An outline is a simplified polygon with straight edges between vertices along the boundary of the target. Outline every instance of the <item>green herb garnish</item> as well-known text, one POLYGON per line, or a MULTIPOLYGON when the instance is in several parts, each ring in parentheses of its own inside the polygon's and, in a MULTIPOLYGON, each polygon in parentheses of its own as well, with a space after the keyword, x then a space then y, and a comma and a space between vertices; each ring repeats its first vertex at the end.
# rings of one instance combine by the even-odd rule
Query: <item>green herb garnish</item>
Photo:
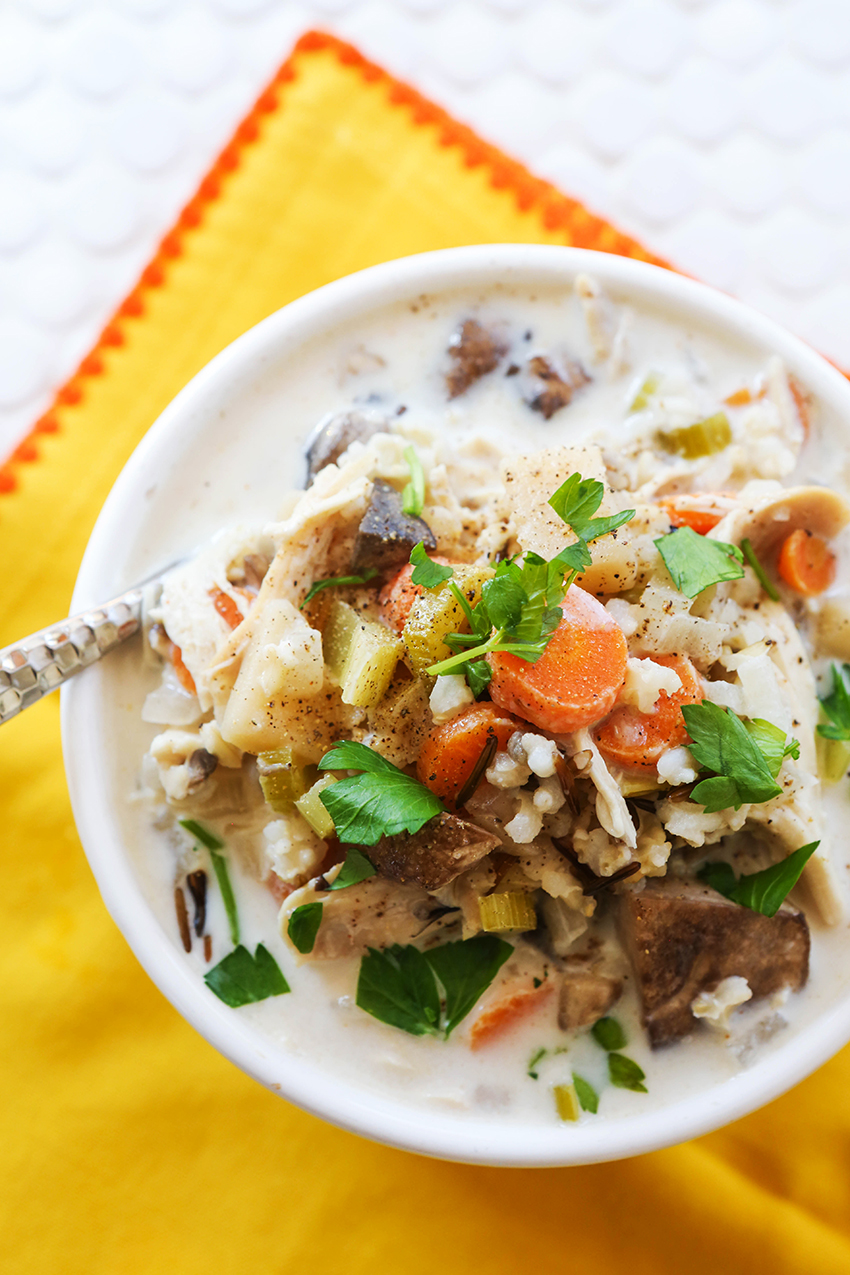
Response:
POLYGON ((414 567, 411 578, 413 584, 429 589, 434 589, 452 577, 454 568, 431 561, 424 548, 424 542, 420 541, 412 550, 410 556, 410 562, 414 567))
POLYGON ((701 704, 684 705, 681 709, 691 741, 688 748, 701 766, 715 773, 698 783, 691 793, 691 800, 703 805, 708 814, 731 808, 738 810, 745 803, 758 804, 769 800, 783 792, 775 778, 785 754, 798 755, 799 746, 795 739, 786 744, 784 734, 771 724, 758 719, 746 725, 733 711, 704 700, 701 704))
POLYGON ((217 836, 194 819, 179 820, 180 825, 209 851, 212 865, 226 913, 231 940, 235 946, 239 944, 240 930, 236 902, 229 876, 226 860, 220 853, 225 844, 217 836))
POLYGON ((274 958, 261 943, 257 947, 253 956, 244 946, 239 945, 204 975, 204 981, 217 997, 230 1007, 234 1008, 290 992, 290 988, 274 958))
POLYGON ((397 944, 382 950, 369 948, 361 961, 356 993, 356 1004, 378 1020, 414 1035, 438 1034, 441 1011, 439 994, 433 972, 424 955, 416 947, 397 944))
POLYGON ((835 665, 832 666, 832 674, 833 688, 830 694, 820 699, 821 708, 829 719, 829 723, 820 724, 817 728, 818 734, 829 740, 850 740, 850 693, 845 679, 850 675, 850 664, 845 663, 842 670, 835 665))
POLYGON ((378 569, 371 567, 367 567, 359 574, 322 579, 314 582, 300 606, 301 610, 320 592, 328 588, 358 585, 365 584, 379 574, 378 569))
POLYGON ((780 597, 779 593, 768 577, 762 564, 758 559, 749 539, 745 538, 741 542, 741 548, 745 558, 757 577, 762 587, 772 600, 778 602, 780 597))
POLYGON ((357 884, 376 875, 376 870, 367 857, 353 845, 347 849, 346 858, 339 872, 332 883, 327 886, 328 890, 332 891, 347 888, 357 884))
POLYGON ((599 1097, 595 1089, 581 1076, 573 1071, 572 1076, 573 1085, 580 1105, 583 1110, 594 1114, 598 1112, 599 1097))
POLYGON ((627 1043, 627 1038, 623 1029, 618 1020, 610 1017, 603 1017, 596 1022, 591 1029, 591 1033, 595 1041, 608 1052, 622 1049, 627 1043))
POLYGON ((343 741, 332 746, 318 764, 320 770, 358 770, 361 774, 341 779, 321 792, 318 797, 332 817, 340 842, 374 846, 383 836, 402 832, 415 833, 426 823, 445 809, 443 803, 427 788, 416 779, 406 774, 367 746, 354 741, 343 741))
POLYGON ((450 633, 444 640, 455 655, 426 669, 432 676, 464 670, 474 693, 479 695, 489 682, 483 657, 492 652, 510 653, 532 664, 539 660, 562 618, 560 604, 577 575, 593 562, 588 543, 618 528, 635 515, 631 509, 609 517, 593 518, 604 494, 603 483, 574 474, 550 497, 549 504, 576 535, 576 540, 549 562, 533 552, 498 563, 494 576, 483 585, 480 600, 473 609, 453 582, 450 586, 469 623, 470 633, 450 633))
POLYGON ((609 1052, 608 1057, 609 1078, 614 1086, 646 1094, 647 1089, 643 1082, 646 1077, 642 1069, 633 1060, 618 1052, 609 1052))
POLYGON ((743 553, 735 546, 697 534, 691 527, 682 527, 654 541, 677 589, 692 599, 711 586, 724 581, 730 581, 743 577, 743 553))
POLYGON ((403 512, 409 516, 421 517, 425 501, 425 474, 420 460, 412 445, 405 448, 403 454, 410 470, 411 478, 404 488, 402 494, 402 504, 403 512))
POLYGON ((200 823, 192 819, 180 819, 179 824, 207 849, 213 851, 224 849, 224 842, 200 823))
POLYGON ((415 1035, 444 1033, 446 1039, 469 1012, 515 949, 494 935, 481 934, 467 940, 446 944, 423 953, 413 946, 394 945, 383 950, 369 949, 361 961, 356 996, 356 1005, 380 1020, 415 1035))
POLYGON ((321 923, 323 914, 323 904, 320 900, 301 905, 293 910, 288 920, 287 931, 289 938, 298 952, 304 955, 312 952, 321 923))
POLYGON ((773 917, 791 890, 796 884, 807 862, 819 845, 820 841, 815 841, 796 850, 781 862, 753 874, 745 874, 737 879, 730 864, 723 862, 706 863, 698 873, 699 878, 726 897, 739 904, 768 917, 773 917))
POLYGON ((527 1071, 528 1076, 535 1080, 539 1079, 539 1074, 535 1069, 540 1061, 546 1056, 548 1052, 546 1048, 541 1047, 535 1051, 529 1061, 527 1071))

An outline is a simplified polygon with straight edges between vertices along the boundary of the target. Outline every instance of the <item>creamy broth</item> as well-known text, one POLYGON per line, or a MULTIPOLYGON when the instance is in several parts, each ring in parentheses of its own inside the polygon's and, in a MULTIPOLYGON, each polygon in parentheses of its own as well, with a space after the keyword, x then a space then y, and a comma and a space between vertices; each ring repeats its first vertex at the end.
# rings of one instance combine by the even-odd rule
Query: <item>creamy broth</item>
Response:
MULTIPOLYGON (((251 413, 253 458, 243 464, 236 483, 227 451, 208 457, 202 484, 187 500, 192 514, 182 528, 172 509, 144 548, 149 559, 172 557, 175 549, 195 544, 222 525, 270 523, 278 517, 292 487, 303 483, 303 445, 319 420, 353 406, 385 413, 408 441, 425 446, 430 435, 448 440, 460 462, 497 466, 498 454, 531 453, 566 444, 629 438, 628 411, 649 371, 690 386, 695 418, 709 417, 726 398, 764 372, 762 357, 697 328, 687 332, 651 309, 635 314, 628 328, 628 365, 615 375, 597 361, 578 299, 562 289, 534 293, 498 286, 485 294, 451 293, 392 306, 309 344, 269 372, 262 385, 233 409, 233 429, 238 431, 240 414, 251 413), (522 375, 505 376, 512 364, 563 347, 586 367, 594 379, 548 421, 524 403, 522 375), (470 317, 505 330, 511 348, 499 367, 453 401, 446 397, 447 342, 462 320, 470 317)), ((755 1059, 780 1048, 847 992, 850 977, 846 952, 846 919, 827 927, 808 909, 812 946, 808 984, 785 999, 755 1001, 734 1013, 728 1036, 702 1026, 678 1043, 653 1052, 647 1042, 631 977, 612 1012, 626 1029, 628 1055, 646 1071, 647 1095, 619 1089, 607 1083, 606 1055, 585 1031, 564 1034, 557 1026, 555 996, 509 1033, 472 1053, 464 1023, 449 1041, 413 1037, 373 1019, 353 1003, 359 961, 300 962, 277 930, 278 903, 257 878, 250 854, 229 859, 245 946, 262 942, 272 952, 293 991, 234 1011, 268 1038, 271 1047, 304 1059, 328 1077, 396 1096, 405 1103, 475 1118, 549 1124, 557 1120, 551 1086, 568 1082, 575 1070, 600 1092, 599 1119, 651 1110, 735 1076, 755 1059), (530 1061, 542 1049, 547 1052, 531 1070, 530 1061)), ((191 852, 162 800, 126 773, 127 790, 136 787, 126 821, 148 902, 177 947, 179 943, 172 901, 175 872, 191 864, 191 852)), ((848 488, 840 423, 814 404, 811 431, 792 473, 780 475, 786 485, 810 482, 848 488)), ((843 895, 850 862, 840 830, 850 814, 846 783, 823 790, 823 841, 843 895)), ((213 965, 231 948, 223 905, 211 878, 207 906, 213 965)), ((139 702, 128 703, 129 734, 142 754, 159 727, 138 724, 139 702)), ((841 597, 847 589, 845 532, 836 543, 840 571, 829 596, 841 597)), ((209 967, 198 939, 185 959, 200 980, 209 967)), ((154 690, 160 674, 152 662, 144 690, 154 690)), ((612 305, 614 332, 623 319, 622 309, 612 305)), ((125 668, 139 656, 123 653, 125 668)), ((825 674, 829 661, 820 661, 815 671, 825 674)))

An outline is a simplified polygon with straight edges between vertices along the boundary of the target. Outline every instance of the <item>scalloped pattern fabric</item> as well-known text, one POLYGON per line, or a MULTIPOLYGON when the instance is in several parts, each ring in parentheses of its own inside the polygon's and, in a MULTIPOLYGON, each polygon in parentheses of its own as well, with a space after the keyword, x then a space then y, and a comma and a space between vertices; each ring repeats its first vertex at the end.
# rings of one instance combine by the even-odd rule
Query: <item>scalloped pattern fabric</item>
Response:
MULTIPOLYGON (((9 1275, 148 1275, 155 1271, 202 1275, 215 1271, 428 1275, 436 1263, 448 1273, 576 1270, 647 1275, 676 1270, 843 1275, 850 1269, 849 1051, 767 1109, 705 1139, 635 1160, 576 1169, 512 1170, 440 1163, 368 1143, 287 1105, 231 1066, 189 1028, 137 966, 100 901, 73 828, 60 757, 55 697, 10 722, 0 734, 0 777, 5 825, 0 992, 5 1049, 0 1060, 4 1114, 0 1161, 3 1268, 9 1275)), ((293 297, 349 271, 405 253, 480 241, 572 242, 645 257, 639 245, 500 154, 415 92, 331 37, 307 35, 224 151, 93 351, 1 476, 0 524, 11 569, 2 582, 2 644, 65 613, 81 552, 104 497, 136 442, 180 387, 233 337, 293 297)))

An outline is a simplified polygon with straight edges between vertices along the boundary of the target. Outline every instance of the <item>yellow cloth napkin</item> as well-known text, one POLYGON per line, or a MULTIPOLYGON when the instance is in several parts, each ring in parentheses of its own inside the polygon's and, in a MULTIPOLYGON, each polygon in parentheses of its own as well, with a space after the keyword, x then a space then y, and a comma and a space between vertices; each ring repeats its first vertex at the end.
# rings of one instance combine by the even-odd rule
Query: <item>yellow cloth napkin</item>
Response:
MULTIPOLYGON (((561 1170, 504 1170, 439 1163, 370 1144, 290 1107, 235 1069, 189 1028, 142 973, 104 910, 76 837, 64 786, 55 696, 3 727, 0 738, 3 825, 0 1090, 6 1110, 0 1146, 1 1269, 9 1275, 260 1272, 370 1273, 614 1271, 640 1275, 673 1270, 846 1275, 850 1267, 850 1054, 846 1051, 786 1097, 736 1125, 683 1147, 616 1164, 561 1170)), ((136 442, 181 386, 226 343, 280 305, 330 279, 387 258, 444 246, 485 241, 575 242, 646 257, 639 247, 510 161, 346 46, 311 32, 244 124, 79 373, 0 474, 0 515, 5 557, 0 645, 65 614, 81 552, 103 499, 136 442)))

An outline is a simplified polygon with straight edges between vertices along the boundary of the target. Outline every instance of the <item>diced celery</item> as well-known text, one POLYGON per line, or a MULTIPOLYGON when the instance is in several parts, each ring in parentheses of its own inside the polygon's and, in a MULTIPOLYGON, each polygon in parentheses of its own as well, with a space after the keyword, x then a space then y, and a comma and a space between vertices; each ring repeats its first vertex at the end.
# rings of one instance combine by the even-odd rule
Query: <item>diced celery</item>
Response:
POLYGON ((277 813, 290 813, 297 799, 307 791, 317 775, 316 765, 304 763, 294 749, 288 745, 279 749, 259 754, 257 760, 260 783, 267 804, 277 813))
POLYGON ((480 897, 478 901, 482 929, 486 932, 526 931, 536 929, 537 923, 536 911, 529 894, 522 892, 503 892, 480 897))
POLYGON ((580 1107, 574 1084, 561 1084, 553 1086, 553 1093, 558 1115, 561 1120, 573 1122, 579 1119, 580 1107))
POLYGON ((325 662, 339 682, 344 703, 359 707, 371 707, 377 704, 385 695, 398 662, 404 652, 403 644, 385 625, 362 618, 348 603, 334 600, 323 638, 323 650, 325 662))
MULTIPOLYGON (((419 676, 431 665, 450 657, 453 653, 444 641, 447 634, 454 632, 469 632, 469 627, 460 604, 449 586, 450 580, 433 590, 427 590, 415 601, 403 630, 402 638, 415 673, 419 676)), ((454 567, 453 580, 472 608, 479 601, 483 584, 495 574, 494 569, 484 566, 459 565, 454 567)))
POLYGON ((327 839, 334 835, 335 826, 329 812, 320 799, 320 793, 337 781, 333 775, 323 775, 312 786, 309 790, 296 800, 295 806, 315 833, 323 839, 327 839))
POLYGON ((850 741, 829 739, 817 734, 816 742, 818 773, 823 783, 831 785, 840 782, 850 769, 850 741))
POLYGON ((678 454, 688 460, 714 454, 722 450, 731 442, 732 435, 728 418, 724 412, 719 412, 692 425, 668 431, 659 431, 657 437, 660 445, 666 451, 678 454))
POLYGON ((650 399, 658 390, 661 380, 660 375, 656 372, 649 372, 645 378, 630 406, 629 412, 633 413, 644 410, 649 404, 650 399))

